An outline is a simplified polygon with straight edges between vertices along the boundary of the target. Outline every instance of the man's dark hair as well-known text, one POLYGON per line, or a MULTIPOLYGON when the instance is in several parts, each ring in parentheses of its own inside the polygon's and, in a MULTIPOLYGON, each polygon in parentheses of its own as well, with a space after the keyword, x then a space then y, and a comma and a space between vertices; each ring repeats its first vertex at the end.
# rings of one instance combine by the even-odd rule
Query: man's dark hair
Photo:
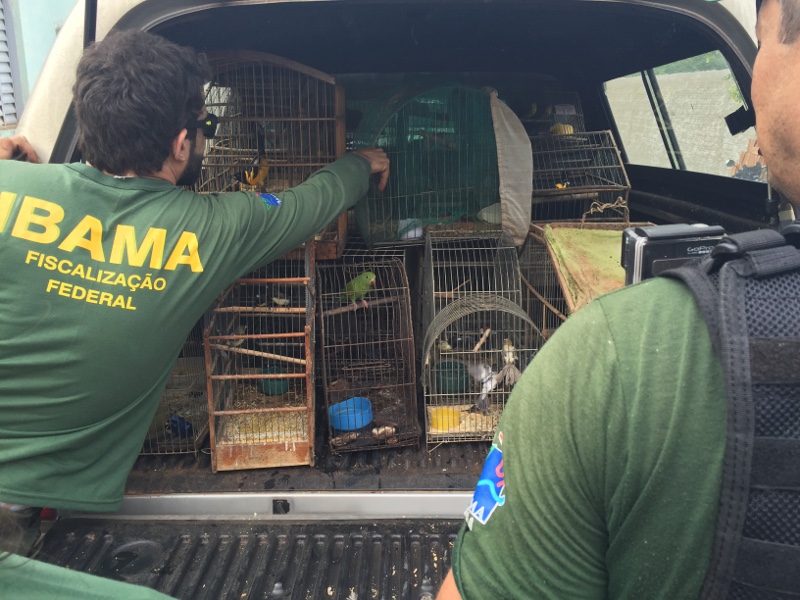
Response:
MULTIPOLYGON (((171 143, 187 123, 199 118, 204 102, 202 87, 209 78, 209 69, 205 55, 146 32, 132 30, 113 34, 87 48, 78 66, 77 77, 73 90, 75 108, 79 129, 78 145, 86 161, 106 172, 119 175, 128 172, 144 175, 160 171, 171 150, 171 143)), ((196 135, 196 130, 190 130, 189 135, 196 135)))

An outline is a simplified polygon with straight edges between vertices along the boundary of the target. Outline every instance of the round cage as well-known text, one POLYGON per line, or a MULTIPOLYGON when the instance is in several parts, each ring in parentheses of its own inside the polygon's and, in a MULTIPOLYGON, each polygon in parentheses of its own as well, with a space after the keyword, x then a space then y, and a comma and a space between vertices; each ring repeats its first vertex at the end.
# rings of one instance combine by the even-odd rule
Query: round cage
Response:
POLYGON ((522 373, 544 342, 541 333, 521 307, 508 299, 494 295, 460 297, 448 305, 437 314, 426 333, 423 344, 423 383, 427 444, 432 445, 447 442, 491 440, 510 393, 522 373))
POLYGON ((369 245, 402 241, 421 243, 425 225, 451 223, 465 217, 471 217, 499 201, 499 180, 496 147, 489 94, 482 90, 461 86, 443 86, 430 89, 410 86, 399 91, 386 101, 366 108, 354 137, 354 147, 380 146, 386 151, 392 165, 386 189, 381 193, 372 188, 355 209, 356 222, 362 235, 369 245))
POLYGON ((340 452, 418 444, 420 435, 416 404, 416 376, 409 287, 403 263, 395 258, 379 262, 343 262, 339 264, 317 264, 317 283, 323 380, 331 449, 340 452))

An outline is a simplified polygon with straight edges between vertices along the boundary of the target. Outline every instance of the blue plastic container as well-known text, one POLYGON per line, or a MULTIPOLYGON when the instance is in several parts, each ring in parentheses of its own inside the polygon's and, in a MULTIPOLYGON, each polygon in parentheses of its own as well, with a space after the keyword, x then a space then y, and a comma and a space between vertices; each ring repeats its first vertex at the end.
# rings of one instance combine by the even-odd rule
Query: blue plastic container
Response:
POLYGON ((373 418, 373 414, 371 402, 366 397, 354 397, 336 404, 328 408, 329 417, 332 428, 341 431, 350 431, 359 429, 369 424, 373 418))

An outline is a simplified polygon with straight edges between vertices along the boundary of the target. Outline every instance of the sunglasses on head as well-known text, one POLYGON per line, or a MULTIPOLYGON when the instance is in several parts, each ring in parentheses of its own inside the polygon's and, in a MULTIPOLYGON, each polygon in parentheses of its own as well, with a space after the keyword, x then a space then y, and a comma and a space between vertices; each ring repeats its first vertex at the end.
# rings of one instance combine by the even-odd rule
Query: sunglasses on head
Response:
POLYGON ((183 127, 187 129, 201 129, 205 138, 213 138, 215 137, 218 124, 218 117, 208 112, 205 117, 196 121, 191 121, 183 127))

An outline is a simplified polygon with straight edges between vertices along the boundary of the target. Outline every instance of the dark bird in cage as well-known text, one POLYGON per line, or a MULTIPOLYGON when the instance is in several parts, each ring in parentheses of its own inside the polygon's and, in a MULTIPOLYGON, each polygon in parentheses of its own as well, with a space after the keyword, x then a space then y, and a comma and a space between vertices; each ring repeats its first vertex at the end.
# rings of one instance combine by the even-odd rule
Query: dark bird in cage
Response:
POLYGON ((349 302, 355 304, 359 301, 364 308, 368 307, 365 298, 365 297, 376 284, 376 274, 370 271, 365 271, 348 282, 345 287, 340 296, 341 302, 349 302))
POLYGON ((169 420, 165 425, 165 430, 173 436, 180 438, 187 438, 191 436, 193 431, 193 426, 188 420, 178 415, 171 415, 169 420))
POLYGON ((481 387, 481 394, 478 400, 475 404, 475 407, 482 412, 488 412, 490 405, 488 398, 488 394, 498 386, 501 380, 499 374, 493 370, 492 366, 484 362, 479 363, 470 363, 468 366, 468 371, 470 375, 481 387))

